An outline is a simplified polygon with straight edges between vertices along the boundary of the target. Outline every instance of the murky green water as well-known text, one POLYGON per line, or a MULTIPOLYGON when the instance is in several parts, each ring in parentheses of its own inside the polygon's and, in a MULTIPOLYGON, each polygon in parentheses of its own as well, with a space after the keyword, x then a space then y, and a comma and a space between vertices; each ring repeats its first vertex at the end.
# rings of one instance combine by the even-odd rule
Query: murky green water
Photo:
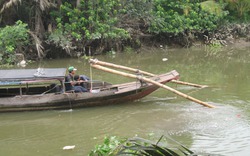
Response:
MULTIPOLYGON (((213 110, 189 101, 165 90, 161 89, 139 101, 113 106, 106 106, 72 110, 58 111, 25 112, 17 113, 4 113, 0 114, 0 151, 1 155, 12 155, 16 156, 31 155, 42 156, 49 155, 53 156, 74 155, 87 155, 94 145, 103 141, 104 136, 110 135, 114 135, 122 137, 132 137, 136 135, 147 138, 153 134, 154 138, 158 138, 162 135, 168 135, 195 151, 201 151, 209 153, 236 156, 247 156, 250 152, 250 54, 250 48, 236 49, 229 48, 222 51, 217 52, 213 50, 202 49, 162 50, 145 51, 137 54, 118 54, 114 56, 95 56, 100 60, 110 62, 140 69, 157 74, 166 72, 175 69, 181 74, 181 80, 196 83, 209 85, 209 88, 197 89, 192 87, 170 84, 171 87, 216 106, 213 110), (61 149, 68 145, 76 145, 75 149, 68 151, 61 149), (167 61, 163 61, 162 58, 167 58, 167 61)), ((90 76, 92 72, 93 79, 109 81, 114 83, 118 83, 130 81, 131 79, 109 74, 90 68, 87 62, 82 59, 66 59, 62 60, 49 60, 41 62, 36 62, 26 67, 28 68, 49 67, 66 67, 73 65, 78 68, 78 73, 84 73, 90 76)))

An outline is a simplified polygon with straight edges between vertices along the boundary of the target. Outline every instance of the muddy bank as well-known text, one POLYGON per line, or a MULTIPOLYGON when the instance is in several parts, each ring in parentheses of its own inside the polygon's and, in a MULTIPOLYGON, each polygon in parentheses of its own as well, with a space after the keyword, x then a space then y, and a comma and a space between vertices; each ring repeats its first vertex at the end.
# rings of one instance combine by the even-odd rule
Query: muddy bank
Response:
POLYGON ((236 46, 247 46, 249 45, 250 37, 250 24, 227 24, 229 25, 222 26, 218 29, 215 31, 210 33, 206 36, 207 35, 204 35, 206 44, 220 44, 225 46, 234 44, 236 46))
MULTIPOLYGON (((200 31, 187 31, 174 35, 175 34, 166 33, 157 35, 149 34, 145 34, 141 32, 137 32, 136 34, 133 34, 132 39, 115 43, 113 43, 117 46, 108 45, 109 48, 105 50, 104 49, 100 50, 100 44, 97 42, 94 46, 90 46, 83 50, 84 51, 79 51, 75 50, 72 55, 68 55, 63 49, 58 48, 49 46, 44 49, 48 49, 46 55, 46 59, 50 58, 54 59, 55 58, 76 57, 80 57, 84 55, 99 55, 107 53, 132 51, 141 52, 145 51, 146 49, 157 48, 165 49, 168 48, 174 49, 175 48, 183 48, 198 47, 202 46, 207 45, 214 47, 229 47, 231 46, 236 48, 245 47, 250 47, 250 24, 228 24, 220 27, 214 31, 206 31, 208 30, 200 31)), ((35 58, 25 54, 30 57, 27 58, 29 59, 35 58)))
POLYGON ((141 37, 141 41, 142 45, 140 48, 147 46, 148 47, 156 47, 163 48, 167 46, 167 47, 176 48, 188 48, 193 46, 197 47, 198 46, 208 45, 216 47, 217 46, 229 46, 242 47, 246 47, 250 46, 250 24, 228 24, 220 27, 217 30, 213 31, 186 31, 182 33, 176 35, 170 34, 163 34, 155 36, 147 37, 141 37))

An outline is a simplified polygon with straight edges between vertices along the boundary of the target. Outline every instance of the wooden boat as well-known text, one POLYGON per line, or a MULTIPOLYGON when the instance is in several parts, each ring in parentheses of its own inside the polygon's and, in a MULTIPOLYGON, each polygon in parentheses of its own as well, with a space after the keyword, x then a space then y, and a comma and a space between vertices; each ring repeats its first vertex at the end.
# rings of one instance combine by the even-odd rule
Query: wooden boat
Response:
MULTIPOLYGON (((146 96, 159 88, 159 86, 139 80, 133 82, 121 84, 116 84, 114 85, 106 82, 98 81, 88 82, 84 85, 91 91, 83 93, 76 93, 72 91, 64 92, 64 81, 66 72, 66 68, 45 68, 39 69, 22 69, 4 70, 0 70, 0 112, 27 111, 43 110, 62 109, 69 109, 93 106, 115 104, 127 102, 142 98, 146 96)), ((179 74, 174 70, 164 74, 148 77, 152 80, 164 84, 172 80, 175 80, 179 78, 179 74)))

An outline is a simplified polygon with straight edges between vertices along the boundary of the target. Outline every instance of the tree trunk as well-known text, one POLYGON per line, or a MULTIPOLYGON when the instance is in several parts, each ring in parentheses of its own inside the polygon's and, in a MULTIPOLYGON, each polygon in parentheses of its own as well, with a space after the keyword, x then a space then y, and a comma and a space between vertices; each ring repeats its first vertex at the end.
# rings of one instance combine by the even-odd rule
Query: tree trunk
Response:
POLYGON ((76 7, 77 9, 80 5, 80 1, 82 0, 77 0, 76 3, 76 7))
POLYGON ((36 8, 35 11, 35 35, 39 37, 39 38, 43 38, 43 33, 44 35, 45 30, 42 19, 42 11, 41 11, 39 3, 37 1, 35 8, 36 8))

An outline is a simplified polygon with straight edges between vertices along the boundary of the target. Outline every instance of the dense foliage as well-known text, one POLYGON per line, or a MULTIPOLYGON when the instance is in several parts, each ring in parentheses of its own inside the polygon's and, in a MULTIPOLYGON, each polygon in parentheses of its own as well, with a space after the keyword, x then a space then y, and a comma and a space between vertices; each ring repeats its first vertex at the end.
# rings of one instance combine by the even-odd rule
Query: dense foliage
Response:
POLYGON ((22 52, 22 50, 23 46, 27 46, 28 44, 28 33, 27 24, 20 22, 22 21, 17 21, 15 25, 11 26, 7 26, 3 28, 0 28, 0 60, 2 64, 12 64, 15 62, 16 54, 22 52))
POLYGON ((184 46, 191 46, 195 40, 204 40, 204 35, 208 38, 213 38, 208 35, 212 33, 228 21, 246 22, 250 22, 250 0, 181 0, 177 1, 169 0, 59 0, 55 1, 45 0, 8 0, 0 2, 0 14, 1 38, 2 40, 0 49, 1 59, 1 63, 12 63, 14 54, 20 52, 20 48, 33 39, 33 50, 22 51, 25 53, 36 50, 37 51, 27 55, 31 57, 41 58, 45 56, 62 55, 59 51, 72 56, 85 54, 90 55, 111 51, 123 51, 126 47, 139 48, 143 42, 149 43, 153 40, 174 42, 184 46), (16 26, 14 21, 21 20, 25 22, 20 25, 12 31, 6 31, 12 27, 10 25, 16 26), (20 34, 22 39, 14 38, 7 38, 12 35, 12 36, 20 34), (32 35, 23 35, 28 31, 32 35), (25 25, 25 31, 20 27, 25 25), (16 33, 19 28, 20 32, 16 33))
POLYGON ((225 0, 226 4, 227 2, 227 8, 225 9, 229 10, 229 19, 235 21, 240 21, 238 22, 245 21, 245 22, 248 21, 249 23, 250 17, 250 1, 248 0, 225 0))
MULTIPOLYGON (((188 0, 175 1, 167 0, 156 0, 155 3, 156 7, 155 11, 156 15, 156 18, 159 19, 159 23, 158 21, 151 23, 151 27, 150 27, 149 31, 156 33, 172 33, 176 34, 184 32, 188 30, 189 31, 196 30, 194 31, 209 30, 213 30, 220 24, 219 21, 221 21, 226 14, 226 12, 220 11, 216 12, 210 11, 207 10, 209 9, 205 9, 207 5, 203 3, 193 3, 188 0)), ((216 6, 216 7, 221 10, 220 6, 214 2, 212 1, 207 4, 209 4, 212 2, 212 6, 208 8, 212 8, 216 6)))
POLYGON ((101 48, 111 47, 115 46, 114 44, 120 40, 129 38, 129 35, 127 31, 123 29, 118 27, 118 21, 117 14, 121 4, 117 1, 109 0, 97 0, 93 1, 82 1, 78 7, 75 7, 71 4, 66 2, 60 6, 60 11, 54 12, 53 16, 56 20, 57 27, 54 31, 49 37, 48 40, 53 43, 60 46, 61 48, 65 48, 68 53, 71 54, 71 50, 77 49, 78 50, 84 50, 86 46, 90 46, 95 44, 94 41, 99 41, 97 46, 101 48))

